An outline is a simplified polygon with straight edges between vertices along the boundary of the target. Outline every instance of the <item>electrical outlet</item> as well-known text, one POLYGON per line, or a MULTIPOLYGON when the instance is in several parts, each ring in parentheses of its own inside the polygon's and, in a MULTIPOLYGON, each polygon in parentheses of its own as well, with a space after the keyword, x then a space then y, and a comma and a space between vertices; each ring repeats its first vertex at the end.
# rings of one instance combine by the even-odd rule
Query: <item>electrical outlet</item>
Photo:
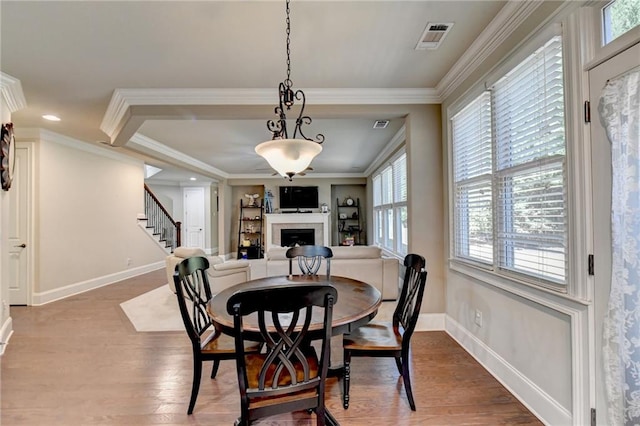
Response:
POLYGON ((131 258, 127 258, 126 261, 126 266, 131 266, 132 260, 131 258))
POLYGON ((474 321, 475 323, 478 327, 482 327, 482 313, 481 311, 476 309, 475 312, 475 317, 474 321))

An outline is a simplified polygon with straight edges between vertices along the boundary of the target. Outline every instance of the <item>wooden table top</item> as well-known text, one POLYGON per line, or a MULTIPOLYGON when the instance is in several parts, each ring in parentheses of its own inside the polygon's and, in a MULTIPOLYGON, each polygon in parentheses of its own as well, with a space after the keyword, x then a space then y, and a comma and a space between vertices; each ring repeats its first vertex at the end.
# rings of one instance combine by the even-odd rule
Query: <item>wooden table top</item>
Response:
MULTIPOLYGON (((357 280, 338 276, 332 276, 327 280, 324 275, 312 276, 284 275, 257 279, 232 286, 215 295, 209 303, 208 312, 215 326, 226 334, 233 335, 233 317, 227 313, 227 302, 230 296, 240 290, 252 289, 272 285, 304 283, 328 283, 334 286, 339 294, 333 310, 332 335, 338 335, 347 333, 372 320, 375 316, 382 301, 381 293, 373 286, 357 280)), ((258 331, 257 316, 246 316, 243 322, 245 331, 258 331)), ((311 330, 320 328, 323 320, 322 315, 318 313, 313 315, 311 330)))

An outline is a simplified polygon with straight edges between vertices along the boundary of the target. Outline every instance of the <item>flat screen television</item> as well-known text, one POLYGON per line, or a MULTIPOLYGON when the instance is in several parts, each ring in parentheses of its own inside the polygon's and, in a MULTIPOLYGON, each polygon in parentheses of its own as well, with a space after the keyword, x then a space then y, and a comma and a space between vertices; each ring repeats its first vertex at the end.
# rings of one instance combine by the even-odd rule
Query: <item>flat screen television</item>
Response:
POLYGON ((281 209, 295 209, 318 208, 318 186, 279 186, 279 203, 281 209))

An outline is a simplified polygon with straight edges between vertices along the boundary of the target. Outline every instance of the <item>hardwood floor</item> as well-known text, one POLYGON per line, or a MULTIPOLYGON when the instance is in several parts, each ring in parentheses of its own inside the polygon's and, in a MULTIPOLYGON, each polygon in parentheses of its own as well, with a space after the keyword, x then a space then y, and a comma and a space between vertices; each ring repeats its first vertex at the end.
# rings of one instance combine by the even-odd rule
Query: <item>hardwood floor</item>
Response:
MULTIPOLYGON (((40 307, 11 307, 14 333, 1 360, 1 425, 232 425, 239 414, 238 389, 233 361, 223 362, 216 380, 209 379, 210 364, 205 366, 201 387, 193 416, 186 413, 191 388, 192 360, 189 340, 183 332, 136 332, 120 307, 120 303, 164 284, 166 280, 164 269, 40 307)), ((542 425, 537 419, 452 339, 445 332, 417 332, 412 340, 412 376, 417 412, 410 411, 402 382, 391 359, 357 358, 352 361, 351 401, 349 410, 343 410, 341 403, 341 383, 334 379, 328 381, 327 405, 341 425, 513 425, 517 424, 542 425)), ((263 420, 255 424, 272 425, 315 425, 306 413, 295 413, 263 420)))

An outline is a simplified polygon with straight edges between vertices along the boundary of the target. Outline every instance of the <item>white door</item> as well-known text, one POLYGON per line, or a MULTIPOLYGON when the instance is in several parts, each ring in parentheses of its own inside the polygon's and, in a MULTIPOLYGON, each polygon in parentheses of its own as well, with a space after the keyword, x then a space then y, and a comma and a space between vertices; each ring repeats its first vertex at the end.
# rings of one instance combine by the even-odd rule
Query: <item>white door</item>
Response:
POLYGON ((31 170, 30 166, 31 150, 30 146, 20 146, 16 143, 16 162, 13 182, 9 192, 9 228, 8 241, 9 263, 9 299, 10 305, 28 305, 29 301, 31 284, 30 273, 30 255, 31 251, 30 230, 30 222, 32 214, 29 203, 31 191, 31 170))
POLYGON ((198 247, 204 249, 205 215, 204 188, 184 188, 184 232, 185 238, 182 246, 191 247, 198 247))
POLYGON ((608 303, 611 283, 611 183, 612 179, 610 143, 602 126, 597 108, 602 90, 608 80, 640 65, 640 43, 630 48, 591 70, 589 74, 591 113, 592 182, 593 188, 594 256, 594 272, 595 284, 594 302, 595 324, 595 349, 596 375, 595 379, 596 401, 596 425, 606 425, 606 404, 602 363, 602 326, 608 303))

